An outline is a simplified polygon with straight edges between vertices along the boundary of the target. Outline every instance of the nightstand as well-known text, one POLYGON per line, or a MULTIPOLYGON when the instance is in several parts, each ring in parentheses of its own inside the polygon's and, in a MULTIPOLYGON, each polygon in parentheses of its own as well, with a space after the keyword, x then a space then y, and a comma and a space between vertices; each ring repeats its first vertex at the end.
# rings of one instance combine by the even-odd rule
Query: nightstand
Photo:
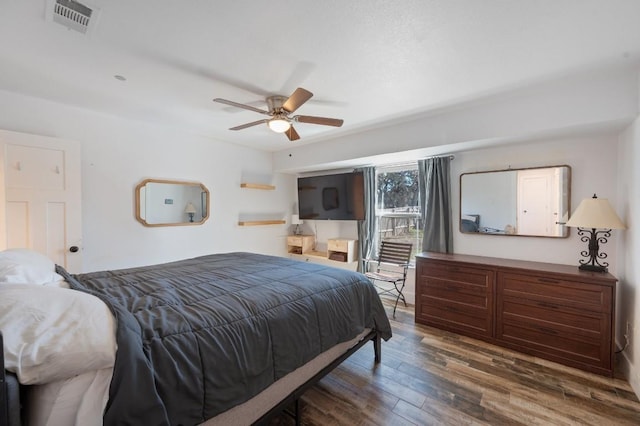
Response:
POLYGON ((302 254, 310 252, 313 250, 315 243, 315 235, 294 235, 292 236, 287 236, 287 252, 290 254, 302 254))

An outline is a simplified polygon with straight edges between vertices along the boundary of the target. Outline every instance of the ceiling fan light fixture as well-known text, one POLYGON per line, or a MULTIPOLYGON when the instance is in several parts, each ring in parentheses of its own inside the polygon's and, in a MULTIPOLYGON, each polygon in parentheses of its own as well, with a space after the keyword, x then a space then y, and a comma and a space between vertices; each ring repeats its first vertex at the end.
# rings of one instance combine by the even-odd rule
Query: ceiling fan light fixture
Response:
MULTIPOLYGON (((234 131, 241 130, 266 123, 273 132, 285 134, 289 141, 294 141, 301 138, 292 124, 292 122, 303 123, 340 127, 344 124, 342 119, 302 115, 289 116, 312 97, 312 93, 305 89, 298 87, 289 98, 278 95, 268 96, 265 98, 268 108, 268 110, 253 107, 253 106, 232 101, 221 98, 214 98, 212 101, 251 111, 253 111, 270 117, 233 127, 228 130, 234 131)), ((69 0, 54 0, 57 1, 71 1, 69 0)))
POLYGON ((286 120, 282 118, 277 117, 268 121, 268 125, 271 130, 277 133, 283 133, 287 131, 288 131, 291 126, 291 124, 286 120))

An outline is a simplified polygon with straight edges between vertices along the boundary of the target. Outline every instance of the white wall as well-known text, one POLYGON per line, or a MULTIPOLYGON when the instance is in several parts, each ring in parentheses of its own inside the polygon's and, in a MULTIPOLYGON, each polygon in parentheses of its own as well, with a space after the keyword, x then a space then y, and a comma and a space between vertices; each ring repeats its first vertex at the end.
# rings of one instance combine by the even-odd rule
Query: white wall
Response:
POLYGON ((285 237, 289 229, 287 225, 240 227, 236 224, 240 216, 247 215, 278 216, 289 221, 289 206, 293 205, 295 180, 293 176, 273 173, 271 154, 165 128, 120 119, 29 97, 0 91, 0 129, 78 140, 82 145, 83 270, 88 271, 151 264, 211 253, 241 250, 280 255, 285 253, 285 237), (176 179, 202 182, 211 192, 211 211, 209 219, 203 226, 146 228, 135 220, 134 188, 144 178, 176 179), (260 183, 276 184, 275 192, 239 188, 244 179, 261 179, 260 183))
POLYGON ((624 336, 628 322, 630 326, 629 332, 630 344, 622 353, 621 367, 636 394, 640 396, 640 283, 640 230, 638 226, 640 214, 640 148, 640 115, 631 126, 622 133, 619 144, 619 160, 618 189, 620 194, 617 211, 628 228, 620 233, 619 246, 621 255, 617 275, 619 279, 617 305, 617 340, 619 345, 624 344, 624 336))
MULTIPOLYGON (((582 199, 591 197, 595 193, 601 198, 608 198, 614 207, 617 202, 617 136, 613 134, 604 134, 536 142, 456 153, 455 158, 451 163, 454 225, 454 252, 459 253, 573 265, 578 265, 580 251, 587 248, 574 229, 570 229, 569 238, 555 238, 470 234, 462 234, 457 230, 459 209, 459 177, 461 173, 512 168, 559 165, 569 165, 571 169, 571 211, 575 210, 582 199)), ((609 269, 615 275, 617 269, 616 240, 621 234, 614 231, 610 242, 601 248, 608 254, 609 269)))
POLYGON ((307 145, 302 144, 274 153, 274 167, 280 171, 299 171, 379 164, 380 157, 394 157, 391 161, 398 162, 431 155, 462 151, 498 142, 502 143, 526 139, 535 142, 546 135, 573 134, 579 129, 591 131, 595 128, 616 126, 620 129, 620 123, 629 123, 638 115, 637 70, 632 67, 626 67, 594 71, 528 86, 505 94, 458 105, 437 111, 404 118, 402 122, 391 124, 385 123, 384 127, 346 134, 320 143, 307 145))

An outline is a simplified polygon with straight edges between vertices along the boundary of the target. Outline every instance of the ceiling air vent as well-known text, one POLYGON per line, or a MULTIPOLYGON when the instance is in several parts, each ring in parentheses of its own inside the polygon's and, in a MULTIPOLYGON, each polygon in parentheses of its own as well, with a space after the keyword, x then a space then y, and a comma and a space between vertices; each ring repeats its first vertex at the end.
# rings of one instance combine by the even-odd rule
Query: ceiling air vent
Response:
POLYGON ((84 34, 90 33, 95 24, 100 9, 72 0, 49 0, 47 3, 47 18, 52 21, 60 24, 84 34))

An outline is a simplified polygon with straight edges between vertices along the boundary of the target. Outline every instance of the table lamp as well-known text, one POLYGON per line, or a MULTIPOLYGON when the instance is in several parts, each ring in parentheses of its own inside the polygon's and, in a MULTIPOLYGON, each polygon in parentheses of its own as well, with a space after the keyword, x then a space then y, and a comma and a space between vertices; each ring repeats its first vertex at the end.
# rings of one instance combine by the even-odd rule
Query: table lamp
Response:
POLYGON ((293 214, 291 217, 291 224, 296 226, 294 230, 294 235, 301 235, 301 232, 300 225, 303 224, 303 220, 301 220, 297 214, 293 214))
POLYGON ((579 261, 579 269, 588 271, 601 272, 607 272, 608 263, 602 259, 607 259, 606 253, 600 251, 599 243, 605 244, 611 235, 611 229, 625 229, 625 226, 612 208, 607 199, 598 198, 594 193, 592 198, 584 199, 577 208, 566 223, 566 226, 574 227, 578 227, 578 233, 581 237, 581 241, 588 242, 588 249, 581 252, 581 255, 586 258, 579 261))
POLYGON ((186 207, 185 209, 185 213, 187 213, 189 217, 189 222, 194 222, 194 214, 196 213, 196 209, 194 205, 190 202, 189 202, 186 207))

